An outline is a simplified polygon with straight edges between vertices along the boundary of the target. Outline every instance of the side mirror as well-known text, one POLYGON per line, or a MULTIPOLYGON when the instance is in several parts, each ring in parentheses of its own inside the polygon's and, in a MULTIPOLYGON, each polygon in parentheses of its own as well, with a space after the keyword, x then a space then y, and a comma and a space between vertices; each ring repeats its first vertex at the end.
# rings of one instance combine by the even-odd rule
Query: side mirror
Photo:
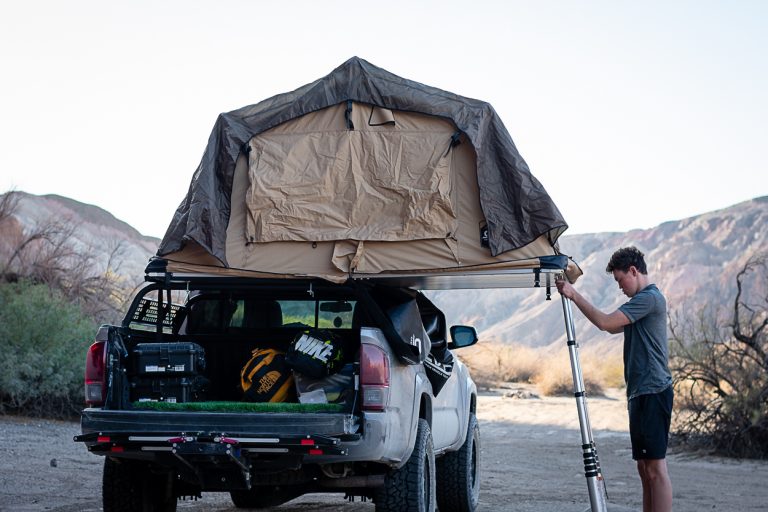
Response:
POLYGON ((470 326, 457 325, 449 327, 452 341, 448 345, 449 349, 461 348, 470 346, 474 344, 478 341, 478 337, 475 328, 470 326))

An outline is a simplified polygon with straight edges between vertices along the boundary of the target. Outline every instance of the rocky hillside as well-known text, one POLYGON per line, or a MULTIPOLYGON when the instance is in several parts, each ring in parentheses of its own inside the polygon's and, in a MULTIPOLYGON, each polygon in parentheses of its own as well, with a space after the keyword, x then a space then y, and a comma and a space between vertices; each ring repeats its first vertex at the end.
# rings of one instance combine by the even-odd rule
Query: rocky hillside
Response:
POLYGON ((56 195, 37 196, 23 192, 14 192, 18 201, 14 208, 10 219, 5 219, 2 225, 3 254, 24 236, 53 224, 72 230, 68 240, 77 250, 94 256, 94 265, 99 273, 106 266, 111 255, 110 267, 112 271, 139 283, 143 281, 144 269, 149 259, 155 252, 159 243, 159 239, 142 235, 132 227, 101 208, 56 195))
MULTIPOLYGON (((622 246, 635 245, 645 253, 650 277, 667 296, 671 311, 695 312, 704 308, 730 308, 735 292, 735 276, 749 258, 761 252, 768 252, 768 197, 760 197, 728 208, 677 221, 666 222, 654 228, 623 233, 604 233, 563 236, 560 242, 562 252, 573 257, 585 272, 575 286, 602 310, 613 311, 627 299, 604 268, 613 251, 622 246)), ((540 347, 565 342, 562 307, 559 296, 555 291, 551 301, 546 301, 543 290, 438 291, 432 294, 453 321, 473 323, 478 329, 482 339, 511 342, 540 347)), ((620 342, 620 337, 612 337, 596 329, 574 308, 577 340, 582 344, 616 341, 620 342)))

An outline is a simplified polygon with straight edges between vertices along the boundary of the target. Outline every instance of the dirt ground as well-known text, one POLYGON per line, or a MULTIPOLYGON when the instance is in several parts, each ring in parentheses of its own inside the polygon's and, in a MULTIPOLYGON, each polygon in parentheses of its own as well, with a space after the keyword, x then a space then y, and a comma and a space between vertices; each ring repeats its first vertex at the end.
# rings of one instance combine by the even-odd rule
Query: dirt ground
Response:
MULTIPOLYGON (((528 388, 511 385, 507 388, 485 392, 478 400, 478 415, 481 427, 481 511, 519 512, 582 511, 589 509, 586 480, 583 473, 576 406, 573 398, 518 398, 527 395, 528 388)), ((83 446, 71 441, 80 429, 76 423, 44 421, 0 416, 0 511, 32 511, 85 512, 101 510, 100 489, 102 458, 89 454, 83 446)), ((667 459, 673 484, 676 512, 725 511, 768 511, 768 462, 741 461, 689 453, 674 448, 667 459)), ((626 403, 619 391, 612 391, 606 398, 589 398, 589 413, 609 496, 609 511, 640 510, 640 485, 630 453, 630 444, 626 426, 626 403)), ((307 495, 275 509, 283 512, 300 511, 374 512, 373 503, 346 503, 341 495, 307 495)), ((201 512, 236 512, 227 494, 207 493, 200 501, 180 501, 179 510, 201 512)))

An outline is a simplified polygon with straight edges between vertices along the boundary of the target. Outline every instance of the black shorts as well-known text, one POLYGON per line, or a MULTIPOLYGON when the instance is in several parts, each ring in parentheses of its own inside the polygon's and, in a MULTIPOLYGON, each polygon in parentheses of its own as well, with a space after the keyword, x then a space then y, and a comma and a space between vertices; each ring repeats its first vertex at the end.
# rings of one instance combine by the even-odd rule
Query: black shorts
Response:
POLYGON ((647 459, 664 459, 666 454, 673 401, 673 391, 671 386, 660 393, 639 395, 631 399, 628 404, 630 433, 632 448, 632 456, 634 460, 647 459))

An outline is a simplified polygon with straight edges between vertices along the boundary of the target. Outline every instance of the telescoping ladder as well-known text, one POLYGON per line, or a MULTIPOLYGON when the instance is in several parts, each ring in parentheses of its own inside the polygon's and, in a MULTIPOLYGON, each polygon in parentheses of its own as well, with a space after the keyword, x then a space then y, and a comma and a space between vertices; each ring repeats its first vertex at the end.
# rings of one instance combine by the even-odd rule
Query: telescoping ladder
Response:
POLYGON ((585 475, 586 476, 591 508, 591 512, 608 512, 607 497, 605 485, 590 424, 586 399, 585 388, 575 335, 571 300, 561 295, 566 330, 566 334, 574 387, 574 395, 576 399, 580 427, 585 475))

